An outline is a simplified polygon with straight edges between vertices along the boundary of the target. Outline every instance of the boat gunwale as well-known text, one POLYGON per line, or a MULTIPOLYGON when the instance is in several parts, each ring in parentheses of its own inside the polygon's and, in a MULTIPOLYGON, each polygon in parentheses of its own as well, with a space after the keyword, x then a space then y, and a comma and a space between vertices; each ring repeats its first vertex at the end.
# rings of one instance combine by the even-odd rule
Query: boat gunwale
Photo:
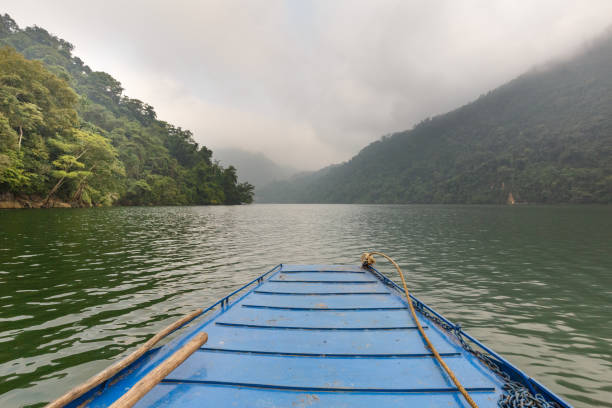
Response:
MULTIPOLYGON (((180 346, 188 341, 216 318, 236 305, 251 293, 258 293, 257 289, 265 282, 280 273, 285 273, 282 267, 286 264, 280 263, 251 281, 222 298, 204 310, 200 315, 190 322, 206 317, 206 320, 192 326, 190 330, 167 343, 151 350, 123 370, 69 404, 65 407, 76 407, 87 406, 100 391, 103 393, 107 387, 119 381, 126 375, 142 364, 149 365, 148 370, 138 374, 144 376, 180 346), (254 284, 258 283, 237 298, 230 301, 230 298, 238 294, 254 284), (206 315, 218 306, 220 306, 214 313, 206 315), (153 354, 157 354, 147 361, 143 361, 153 354)), ((458 325, 446 318, 415 296, 410 293, 410 299, 456 330, 460 334, 487 352, 491 356, 504 372, 515 378, 528 387, 535 394, 533 387, 537 388, 546 398, 553 401, 564 408, 573 408, 567 402, 521 370, 497 353, 466 332, 458 325)), ((371 273, 384 285, 394 290, 402 303, 408 305, 408 300, 399 285, 372 266, 368 266, 363 272, 334 270, 307 270, 285 271, 289 273, 323 272, 354 273, 371 273)), ((159 384, 170 384, 173 382, 164 380, 159 384)), ((311 295, 300 293, 291 293, 291 295, 311 295)), ((176 329, 175 331, 187 328, 183 326, 176 329)), ((340 266, 351 267, 351 265, 337 265, 340 266)), ((341 293, 345 294, 361 294, 359 293, 341 293)), ((449 340, 454 337, 448 336, 449 340)), ((424 317, 428 321, 432 320, 424 317)), ((496 374, 491 370, 491 374, 496 374)))
MULTIPOLYGON (((456 332, 463 336, 488 353, 496 362, 504 372, 512 377, 516 378, 535 395, 537 392, 534 387, 538 389, 544 396, 558 404, 563 408, 572 408, 572 406, 542 384, 533 378, 504 358, 499 354, 462 329, 461 325, 454 323, 412 294, 410 294, 410 299, 420 305, 445 323, 453 327, 456 332)), ((406 303, 406 297, 404 292, 399 285, 369 264, 366 268, 382 281, 382 283, 393 289, 399 294, 402 301, 406 303)))
MULTIPOLYGON (((228 310, 239 302, 263 283, 267 274, 273 276, 282 270, 283 264, 280 263, 264 273, 258 276, 246 284, 220 299, 202 311, 198 316, 169 333, 168 336, 180 330, 185 329, 199 319, 206 318, 206 320, 198 324, 192 326, 189 331, 173 339, 167 343, 151 349, 135 361, 116 374, 67 404, 64 408, 70 408, 74 407, 78 408, 85 407, 97 397, 101 396, 110 384, 112 385, 118 382, 135 369, 143 364, 151 366, 147 370, 141 373, 142 378, 179 348, 186 343, 219 315, 228 310), (255 283, 258 283, 239 297, 230 302, 231 297, 238 294, 255 283), (207 314, 217 307, 220 307, 208 316, 207 314), (163 353, 158 355, 163 349, 163 353)), ((120 359, 120 355, 115 358, 120 359)))
MULTIPOLYGON (((422 394, 455 393, 459 391, 456 387, 434 388, 410 388, 404 389, 370 388, 332 387, 307 387, 280 385, 276 385, 253 383, 246 383, 230 381, 206 380, 187 380, 163 379, 159 384, 178 384, 201 385, 207 386, 211 385, 216 386, 229 386, 281 391, 316 392, 339 393, 364 393, 391 394, 395 393, 404 394, 422 394)), ((495 391, 495 387, 470 387, 466 388, 471 392, 491 393, 495 391)))

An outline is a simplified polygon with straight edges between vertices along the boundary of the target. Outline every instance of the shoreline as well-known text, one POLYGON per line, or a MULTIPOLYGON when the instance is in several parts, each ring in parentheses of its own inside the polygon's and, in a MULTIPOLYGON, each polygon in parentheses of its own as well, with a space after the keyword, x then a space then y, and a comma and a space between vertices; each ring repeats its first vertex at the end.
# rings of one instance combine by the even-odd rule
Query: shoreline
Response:
POLYGON ((0 209, 21 209, 44 208, 77 208, 78 206, 53 198, 50 199, 47 206, 43 208, 44 199, 39 196, 33 195, 24 195, 16 196, 9 192, 5 193, 0 193, 0 209))
MULTIPOLYGON (((82 205, 82 203, 72 203, 50 198, 49 204, 43 207, 44 200, 39 198, 34 199, 21 196, 10 199, 4 199, 0 193, 0 210, 36 209, 69 208, 77 209, 110 207, 178 207, 185 206, 189 207, 198 206, 236 206, 237 204, 162 204, 134 205, 116 204, 108 206, 98 205, 82 205)), ((553 206, 611 206, 612 204, 608 203, 573 203, 569 202, 557 203, 534 203, 536 202, 511 204, 503 203, 322 203, 296 203, 274 202, 256 202, 248 204, 239 204, 240 205, 328 205, 361 205, 404 206, 467 206, 522 207, 553 206)))

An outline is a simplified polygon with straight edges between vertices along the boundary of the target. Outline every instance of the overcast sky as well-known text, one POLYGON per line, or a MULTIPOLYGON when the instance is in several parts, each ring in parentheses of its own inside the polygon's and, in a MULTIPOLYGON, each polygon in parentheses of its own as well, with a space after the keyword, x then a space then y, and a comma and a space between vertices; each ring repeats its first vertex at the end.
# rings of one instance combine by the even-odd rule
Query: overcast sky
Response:
POLYGON ((368 143, 387 133, 407 129, 427 117, 448 111, 509 80, 534 66, 571 52, 612 25, 612 0, 536 0, 360 1, 356 0, 286 1, 266 0, 252 1, 56 0, 52 1, 2 0, 0 12, 8 12, 21 27, 36 24, 76 45, 75 53, 93 69, 108 72, 122 83, 128 96, 138 98, 154 106, 160 119, 193 130, 196 140, 212 148, 236 147, 262 152, 277 162, 304 169, 314 169, 350 158, 368 143))

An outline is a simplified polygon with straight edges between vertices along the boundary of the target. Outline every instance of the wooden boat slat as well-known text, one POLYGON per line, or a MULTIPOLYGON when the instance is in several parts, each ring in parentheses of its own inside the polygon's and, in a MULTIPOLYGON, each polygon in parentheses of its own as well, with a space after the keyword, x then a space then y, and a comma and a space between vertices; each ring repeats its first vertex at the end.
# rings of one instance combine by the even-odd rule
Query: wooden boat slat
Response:
POLYGON ((326 280, 287 280, 279 279, 277 280, 271 280, 268 282, 277 283, 282 283, 293 284, 297 283, 304 284, 373 284, 377 281, 366 280, 358 281, 340 280, 342 281, 326 280))
POLYGON ((284 310, 301 311, 330 312, 345 311, 373 311, 396 310, 408 310, 408 307, 362 307, 344 308, 314 307, 309 308, 307 307, 289 307, 271 306, 263 305, 243 304, 240 306, 245 308, 260 309, 284 310))
POLYGON ((322 272, 331 273, 335 272, 350 273, 358 273, 367 274, 368 272, 363 270, 360 266, 354 265, 338 265, 316 264, 283 264, 282 273, 301 272, 322 272))
MULTIPOLYGON (((300 352, 320 354, 377 354, 428 353, 417 331, 413 330, 347 331, 337 331, 333 333, 333 342, 326 333, 322 334, 315 331, 277 330, 273 334, 275 341, 270 341, 271 334, 265 330, 254 330, 242 327, 220 326, 209 326, 209 347, 257 351, 276 351, 285 353, 300 352)), ((436 330, 429 330, 428 335, 440 353, 447 353, 460 352, 461 348, 436 330)))
MULTIPOLYGON (((377 388, 334 387, 310 387, 290 386, 246 383, 236 382, 229 382, 210 380, 181 380, 165 379, 164 384, 172 383, 202 385, 212 385, 229 386, 268 389, 276 391, 281 390, 288 390, 308 392, 332 392, 355 393, 389 393, 389 389, 377 388)), ((406 388, 396 390, 392 392, 411 393, 454 393, 459 391, 456 387, 442 387, 438 388, 406 388)), ((490 387, 468 387, 467 390, 473 392, 494 392, 496 388, 490 387)))
POLYGON ((296 296, 328 296, 351 295, 390 295, 390 293, 381 291, 375 292, 360 291, 344 292, 307 292, 305 291, 291 292, 275 291, 261 290, 257 290, 254 292, 259 294, 274 295, 282 295, 289 296, 287 295, 296 296))
POLYGON ((268 292, 285 292, 298 294, 303 293, 361 293, 365 292, 368 293, 378 293, 389 292, 380 282, 359 284, 341 284, 319 283, 285 282, 274 282, 266 281, 261 287, 257 289, 257 293, 268 292))
MULTIPOLYGON (((326 357, 349 358, 410 358, 433 357, 433 353, 391 354, 321 354, 309 353, 287 352, 283 352, 273 351, 275 352, 258 351, 238 350, 218 348, 203 347, 200 349, 213 352, 236 353, 241 353, 261 355, 274 355, 283 356, 306 357, 326 357)), ((455 352, 450 353, 439 353, 443 356, 458 356, 462 353, 455 352)))
MULTIPOLYGON (((195 335, 204 331, 208 334, 208 343, 199 349, 167 376, 135 405, 139 408, 176 407, 258 406, 297 407, 302 406, 335 407, 340 406, 385 408, 398 406, 467 407, 466 402, 426 347, 407 308, 408 302, 383 277, 369 270, 353 266, 331 265, 282 265, 262 277, 241 297, 232 302, 220 301, 221 309, 193 327, 190 332, 159 349, 152 351, 102 389, 95 390, 69 407, 106 407, 119 398, 134 384, 161 363, 165 358, 195 335)), ((503 381, 439 327, 419 314, 428 337, 480 408, 495 407, 503 390, 503 381)))
MULTIPOLYGON (((389 407, 465 407, 454 392, 450 393, 384 393, 362 392, 308 392, 296 390, 274 390, 271 397, 271 390, 255 388, 215 385, 203 385, 197 386, 192 384, 162 383, 143 398, 142 403, 139 407, 158 407, 172 405, 180 407, 220 407, 227 406, 228 401, 249 401, 264 402, 263 406, 290 407, 347 407, 356 408, 389 407)), ((479 407, 496 407, 498 394, 491 392, 471 392, 479 407)))
POLYGON ((355 308, 371 306, 372 307, 407 307, 405 303, 398 297, 390 295, 389 291, 382 294, 365 295, 363 294, 353 295, 331 296, 320 295, 300 296, 272 296, 269 294, 261 294, 255 291, 248 294, 248 303, 260 305, 287 307, 304 307, 331 308, 338 307, 355 308))
MULTIPOLYGON (((254 386, 267 386, 275 388, 290 387, 305 389, 372 389, 402 392, 411 392, 415 389, 424 390, 434 390, 454 388, 437 366, 436 361, 430 358, 398 359, 363 358, 353 359, 326 357, 297 358, 289 356, 219 353, 201 350, 192 355, 165 379, 175 381, 212 381, 216 382, 250 384, 254 386)), ((496 388, 495 380, 461 357, 454 356, 444 359, 455 372, 461 372, 462 382, 466 388, 496 388)))
MULTIPOLYGON (((308 326, 293 326, 271 325, 263 325, 238 323, 224 322, 215 322, 216 325, 247 328, 260 329, 285 330, 300 330, 323 331, 374 331, 397 330, 413 330, 417 329, 417 325, 409 326, 385 326, 377 327, 373 326, 357 327, 342 327, 308 326)), ((427 326, 423 326, 424 330, 428 328, 427 326)))
POLYGON ((373 280, 371 276, 363 272, 353 272, 355 271, 347 272, 336 271, 330 272, 316 272, 308 271, 298 272, 295 271, 291 272, 285 272, 281 273, 275 277, 275 280, 291 281, 355 281, 366 281, 370 282, 373 280))
POLYGON ((395 327, 414 326, 415 323, 410 314, 403 309, 387 310, 351 310, 331 311, 325 313, 309 310, 291 310, 261 309, 234 307, 224 315, 221 321, 225 323, 236 323, 256 325, 266 325, 324 327, 340 328, 363 327, 375 328, 384 327, 395 327))

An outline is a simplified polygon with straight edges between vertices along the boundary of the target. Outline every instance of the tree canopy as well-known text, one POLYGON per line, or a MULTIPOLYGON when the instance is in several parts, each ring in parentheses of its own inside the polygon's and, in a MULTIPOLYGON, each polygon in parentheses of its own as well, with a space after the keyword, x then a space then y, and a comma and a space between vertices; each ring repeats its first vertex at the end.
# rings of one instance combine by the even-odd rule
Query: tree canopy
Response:
POLYGON ((531 71, 456 110, 422 122, 411 130, 395 133, 371 144, 346 163, 287 181, 277 182, 258 191, 258 200, 265 202, 398 203, 506 203, 511 197, 519 202, 544 203, 612 203, 612 33, 608 33, 571 59, 531 71))
POLYGON ((237 182, 235 167, 225 168, 212 161, 212 151, 196 143, 191 132, 158 119, 153 107, 141 101, 125 96, 120 82, 107 73, 93 71, 77 57, 72 55, 73 45, 37 26, 21 29, 9 15, 0 16, 0 192, 38 196, 46 203, 55 198, 80 206, 121 204, 128 205, 236 204, 252 202, 253 185, 237 182))

